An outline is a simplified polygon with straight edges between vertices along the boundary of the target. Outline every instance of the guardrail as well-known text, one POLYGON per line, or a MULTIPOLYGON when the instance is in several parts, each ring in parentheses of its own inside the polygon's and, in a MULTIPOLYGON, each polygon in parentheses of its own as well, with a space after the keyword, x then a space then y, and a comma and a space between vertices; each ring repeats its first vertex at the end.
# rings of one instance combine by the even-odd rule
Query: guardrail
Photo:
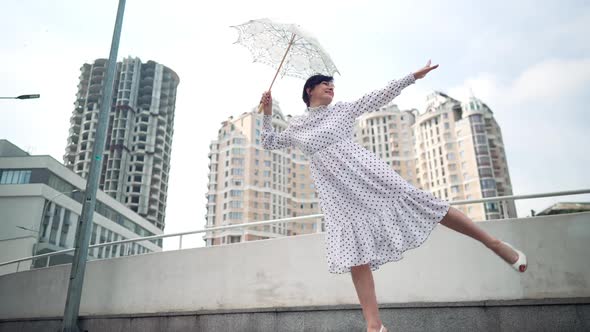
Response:
MULTIPOLYGON (((180 237, 179 242, 179 250, 182 249, 182 240, 184 236, 238 228, 243 228, 280 223, 289 223, 307 219, 321 218, 324 214, 315 214, 311 215, 285 218, 254 222, 249 222, 238 224, 207 228, 193 231, 181 232, 143 237, 129 239, 90 245, 89 249, 104 247, 108 246, 125 245, 133 243, 175 237, 180 237)), ((590 189, 582 189, 580 190, 575 190, 523 195, 500 196, 478 199, 454 201, 449 203, 452 205, 461 205, 491 202, 503 202, 527 199, 542 198, 573 195, 586 194, 590 194, 590 189)), ((36 255, 0 263, 0 267, 12 264, 17 264, 16 272, 18 272, 21 263, 27 261, 33 261, 47 257, 47 261, 46 266, 49 266, 51 257, 68 253, 73 252, 76 248, 71 248, 62 250, 38 255, 36 255)))

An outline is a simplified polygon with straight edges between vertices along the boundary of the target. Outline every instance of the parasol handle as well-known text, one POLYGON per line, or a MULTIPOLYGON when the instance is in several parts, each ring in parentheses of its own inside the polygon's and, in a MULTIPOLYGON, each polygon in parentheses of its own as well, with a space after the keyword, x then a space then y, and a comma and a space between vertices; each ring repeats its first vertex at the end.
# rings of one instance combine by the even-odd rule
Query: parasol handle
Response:
MULTIPOLYGON (((287 48, 287 49, 276 72, 274 77, 268 90, 269 91, 271 91, 273 85, 277 77, 289 51, 293 43, 296 36, 296 34, 292 32, 292 36, 287 48)), ((258 109, 258 113, 262 112, 263 108, 263 106, 261 102, 258 109)))

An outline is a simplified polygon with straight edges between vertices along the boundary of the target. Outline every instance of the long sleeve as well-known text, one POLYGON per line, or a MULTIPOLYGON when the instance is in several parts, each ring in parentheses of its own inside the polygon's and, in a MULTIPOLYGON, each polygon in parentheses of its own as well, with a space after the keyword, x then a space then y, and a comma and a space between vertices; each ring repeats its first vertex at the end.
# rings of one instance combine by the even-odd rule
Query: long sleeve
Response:
POLYGON ((350 116, 354 117, 355 119, 364 113, 370 111, 374 111, 387 104, 400 94, 403 89, 415 82, 415 78, 412 72, 406 76, 398 80, 392 80, 383 88, 372 92, 365 95, 359 99, 353 102, 343 103, 346 110, 350 112, 350 116))
POLYGON ((282 132, 277 133, 272 126, 272 115, 268 115, 264 114, 263 117, 263 123, 261 135, 261 140, 263 148, 268 150, 279 149, 291 146, 292 144, 290 133, 288 128, 282 132))

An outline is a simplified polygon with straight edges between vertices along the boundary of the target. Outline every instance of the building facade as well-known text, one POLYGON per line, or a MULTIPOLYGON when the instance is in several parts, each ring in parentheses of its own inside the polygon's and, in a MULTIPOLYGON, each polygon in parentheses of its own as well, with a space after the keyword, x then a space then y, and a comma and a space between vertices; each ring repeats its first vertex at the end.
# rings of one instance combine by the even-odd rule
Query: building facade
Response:
MULTIPOLYGON (((0 263, 25 257, 72 248, 74 243, 78 220, 82 210, 83 192, 86 185, 85 180, 51 157, 47 156, 32 156, 5 140, 0 140, 0 235, 0 263)), ((98 190, 90 243, 94 244, 162 234, 161 230, 104 192, 98 190)), ((155 240, 129 244, 89 249, 89 259, 99 259, 162 251, 162 240, 155 240)), ((19 271, 37 267, 68 263, 72 262, 73 252, 29 262, 20 263, 18 267, 19 271)), ((16 264, 0 267, 0 274, 15 272, 17 268, 16 264)))
MULTIPOLYGON (((127 58, 117 64, 114 86, 113 102, 109 118, 106 142, 99 188, 108 195, 124 204, 160 229, 164 229, 172 143, 176 95, 179 79, 177 74, 169 68, 152 61, 143 64, 139 58, 127 58)), ((85 179, 88 175, 93 145, 103 91, 107 63, 107 59, 98 59, 93 62, 82 66, 74 110, 70 119, 70 127, 64 161, 67 167, 85 179)))
POLYGON ((413 128, 416 118, 416 110, 400 111, 397 105, 394 104, 383 107, 378 111, 366 113, 356 119, 354 134, 357 143, 376 154, 381 159, 387 162, 401 176, 415 187, 417 183, 416 160, 414 148, 414 137, 413 128))

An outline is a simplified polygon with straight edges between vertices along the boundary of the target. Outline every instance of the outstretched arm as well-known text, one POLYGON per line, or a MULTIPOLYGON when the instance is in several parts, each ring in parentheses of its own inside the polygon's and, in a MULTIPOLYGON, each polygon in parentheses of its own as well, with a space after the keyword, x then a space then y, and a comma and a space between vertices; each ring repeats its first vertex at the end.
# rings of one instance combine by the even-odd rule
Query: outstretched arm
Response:
POLYGON ((345 107, 352 117, 356 118, 366 112, 374 111, 387 104, 400 94, 403 89, 412 84, 418 79, 425 77, 428 72, 438 67, 438 65, 430 66, 431 62, 430 59, 425 67, 398 80, 394 80, 389 82, 386 87, 367 94, 355 101, 347 103, 344 103, 345 107))

